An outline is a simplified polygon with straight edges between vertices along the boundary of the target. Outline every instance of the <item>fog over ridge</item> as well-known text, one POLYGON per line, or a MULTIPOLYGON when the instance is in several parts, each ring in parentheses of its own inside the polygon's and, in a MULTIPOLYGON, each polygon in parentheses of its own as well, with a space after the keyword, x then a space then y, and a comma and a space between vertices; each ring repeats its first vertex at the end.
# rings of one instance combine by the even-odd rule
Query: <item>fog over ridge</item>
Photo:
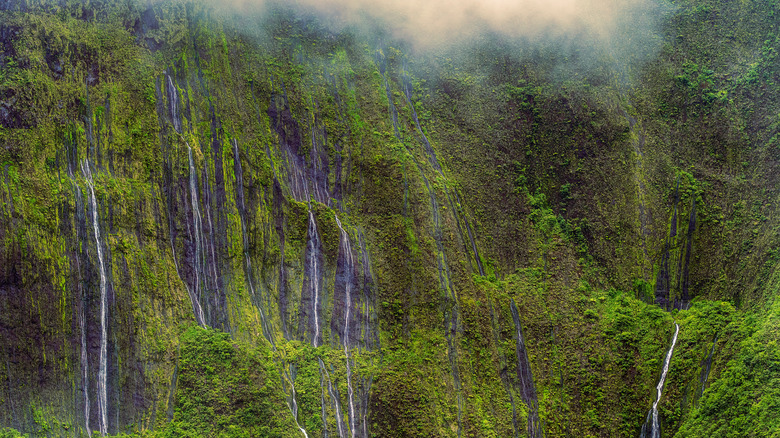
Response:
POLYGON ((313 12, 327 20, 331 25, 344 26, 358 26, 371 21, 381 21, 395 37, 405 39, 421 48, 461 41, 483 31, 496 32, 509 37, 533 38, 567 36, 595 41, 610 41, 616 38, 630 38, 627 31, 640 38, 645 37, 653 30, 658 11, 662 8, 662 0, 382 0, 295 0, 275 3, 278 0, 210 0, 216 7, 236 11, 260 8, 274 4, 290 6, 305 12, 313 12))

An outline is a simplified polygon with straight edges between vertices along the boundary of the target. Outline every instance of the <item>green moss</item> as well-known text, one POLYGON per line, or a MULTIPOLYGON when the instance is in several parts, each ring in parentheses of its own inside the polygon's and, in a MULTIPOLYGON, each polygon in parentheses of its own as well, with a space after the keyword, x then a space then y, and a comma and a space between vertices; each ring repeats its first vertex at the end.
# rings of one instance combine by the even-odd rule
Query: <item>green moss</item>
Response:
MULTIPOLYGON (((325 393, 327 419, 323 425, 320 358, 345 404, 346 358, 340 345, 313 347, 282 337, 282 317, 290 339, 297 339, 309 205, 289 199, 279 141, 266 112, 272 95, 284 94, 301 129, 302 155, 310 156, 312 124, 326 132, 318 146, 329 161, 328 189, 342 188, 338 214, 357 247, 355 230, 362 230, 374 279, 360 307, 361 321, 378 321, 381 351, 352 350, 354 381, 372 382, 369 429, 376 436, 457 436, 459 418, 463 436, 514 436, 513 412, 522 424, 529 412, 516 388, 515 328, 507 306, 512 298, 519 307, 547 436, 635 436, 648 410, 675 318, 682 328, 661 407, 663 430, 687 436, 722 434, 759 435, 776 410, 773 296, 778 240, 776 189, 778 48, 776 2, 680 1, 658 29, 664 45, 623 77, 600 59, 570 70, 568 55, 551 45, 527 45, 490 37, 474 39, 466 49, 417 54, 388 39, 382 49, 348 30, 335 32, 281 7, 262 18, 242 13, 240 30, 205 5, 175 1, 153 4, 28 4, 29 10, 0 12, 10 39, 1 52, 0 97, 15 126, 0 127, 0 282, 11 291, 2 296, 2 326, 10 329, 0 354, 7 364, 8 398, 39 434, 78 434, 80 377, 79 306, 95 285, 75 276, 79 269, 94 270, 94 261, 77 258, 82 247, 94 259, 94 243, 78 232, 71 180, 85 188, 77 168, 68 173, 68 149, 93 162, 101 228, 110 254, 112 282, 111 326, 117 351, 113 383, 121 407, 119 429, 147 436, 298 436, 285 398, 292 382, 298 391, 299 419, 311 435, 336 432, 334 401, 325 393), (230 323, 231 335, 195 328, 187 287, 193 273, 186 146, 170 127, 167 90, 155 86, 166 70, 175 76, 186 137, 213 193, 226 201, 213 215, 219 232, 212 235, 226 304, 216 305, 230 323), (694 200, 698 212, 689 274, 695 299, 690 309, 668 315, 651 305, 657 264, 671 230, 673 189, 680 180, 676 234, 682 237, 694 200), (233 141, 238 142, 243 170, 249 266, 236 201, 233 141), (395 138, 384 81, 374 52, 387 56, 386 76, 399 117, 400 142, 395 138), (476 276, 463 218, 469 218, 488 276, 476 276), (444 171, 434 169, 411 116, 414 109, 444 171), (710 384, 698 392, 701 366, 716 338, 710 384), (287 315, 279 315, 281 260, 285 260, 287 315), (275 335, 276 351, 267 347, 260 321, 261 308, 275 335), (402 73, 411 78, 412 106, 404 99, 402 73), (179 381, 172 407, 169 389, 175 372, 179 381), (434 213, 426 178, 440 206, 434 213), (154 403, 137 408, 136 394, 154 403), (280 179, 282 200, 274 190, 273 178, 280 179), (459 324, 444 328, 445 313, 459 324), (438 213, 440 237, 432 223, 438 213), (341 159, 341 179, 333 170, 341 159), (216 174, 221 159, 224 182, 216 174)), ((327 258, 325 288, 331 297, 340 238, 333 205, 312 204, 327 258)), ((325 335, 338 303, 328 302, 322 314, 325 335)), ((679 236, 668 250, 677 262, 685 244, 679 236)), ((4 408, 2 424, 23 424, 4 408)))
POLYGON ((232 340, 228 334, 208 329, 193 327, 182 334, 181 356, 179 362, 175 412, 173 420, 160 435, 166 437, 209 435, 230 437, 257 436, 281 437, 290 435, 289 431, 294 429, 291 416, 276 415, 285 411, 280 381, 269 351, 262 347, 252 351, 232 340))

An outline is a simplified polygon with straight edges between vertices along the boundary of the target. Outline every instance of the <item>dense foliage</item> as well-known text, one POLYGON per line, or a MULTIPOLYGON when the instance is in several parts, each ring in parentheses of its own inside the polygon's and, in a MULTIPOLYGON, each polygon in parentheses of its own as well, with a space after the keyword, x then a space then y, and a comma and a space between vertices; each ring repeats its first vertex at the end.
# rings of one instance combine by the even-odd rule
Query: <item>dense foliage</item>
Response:
POLYGON ((663 437, 767 437, 780 435, 780 304, 778 300, 780 149, 780 1, 666 0, 653 35, 630 53, 554 38, 520 41, 497 34, 483 35, 456 47, 420 50, 380 29, 328 28, 321 18, 278 5, 229 11, 207 2, 171 0, 148 2, 0 0, 0 387, 0 436, 96 436, 104 426, 109 435, 151 437, 347 436, 374 437, 638 436, 656 396, 656 388, 676 322, 680 329, 659 409, 663 437))

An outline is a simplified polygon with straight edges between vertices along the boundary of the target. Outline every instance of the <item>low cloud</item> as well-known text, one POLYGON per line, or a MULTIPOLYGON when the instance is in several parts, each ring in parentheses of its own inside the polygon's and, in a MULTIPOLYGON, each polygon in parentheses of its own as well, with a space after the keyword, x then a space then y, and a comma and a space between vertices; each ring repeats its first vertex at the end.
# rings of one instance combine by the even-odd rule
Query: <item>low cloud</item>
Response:
MULTIPOLYGON (((422 48, 463 41, 483 31, 496 32, 509 37, 533 38, 567 36, 582 37, 592 40, 611 41, 617 38, 631 38, 627 31, 640 38, 650 30, 660 9, 659 0, 382 0, 294 0, 283 4, 308 12, 314 12, 336 26, 362 26, 368 22, 381 22, 394 37, 407 40, 422 48)), ((213 0, 215 5, 239 10, 267 5, 275 0, 213 0)))

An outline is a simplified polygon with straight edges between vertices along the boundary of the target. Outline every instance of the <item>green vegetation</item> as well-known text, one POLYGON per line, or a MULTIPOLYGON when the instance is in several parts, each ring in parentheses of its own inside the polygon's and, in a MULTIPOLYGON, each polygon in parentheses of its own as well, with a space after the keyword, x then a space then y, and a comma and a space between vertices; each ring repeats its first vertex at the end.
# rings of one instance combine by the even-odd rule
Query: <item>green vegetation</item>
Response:
POLYGON ((675 322, 681 326, 659 410, 663 437, 776 436, 780 370, 778 279, 780 156, 780 1, 673 1, 657 27, 657 50, 627 58, 552 39, 522 42, 498 35, 476 37, 460 46, 421 52, 376 30, 368 35, 352 28, 330 29, 321 19, 280 6, 231 13, 197 1, 124 2, 28 1, 4 2, 0 11, 0 388, 0 437, 83 436, 99 434, 98 389, 101 330, 97 244, 103 250, 107 272, 107 394, 109 435, 130 437, 263 436, 343 436, 444 437, 522 437, 532 410, 524 401, 511 301, 516 302, 545 436, 637 436, 651 406, 675 322), (93 211, 83 165, 92 168, 97 209, 93 211), (349 234, 351 253, 346 255, 336 218, 349 234), (98 218, 102 241, 95 241, 93 212, 98 218), (309 210, 320 240, 312 239, 309 210), (199 305, 207 327, 197 326, 199 305))
POLYGON ((275 415, 286 408, 278 372, 273 366, 270 350, 262 347, 255 351, 247 351, 239 344, 234 343, 228 334, 207 329, 191 328, 183 334, 176 385, 176 408, 173 419, 161 434, 165 437, 199 436, 240 437, 259 436, 276 437, 289 436, 283 432, 291 428, 290 417, 275 415))

